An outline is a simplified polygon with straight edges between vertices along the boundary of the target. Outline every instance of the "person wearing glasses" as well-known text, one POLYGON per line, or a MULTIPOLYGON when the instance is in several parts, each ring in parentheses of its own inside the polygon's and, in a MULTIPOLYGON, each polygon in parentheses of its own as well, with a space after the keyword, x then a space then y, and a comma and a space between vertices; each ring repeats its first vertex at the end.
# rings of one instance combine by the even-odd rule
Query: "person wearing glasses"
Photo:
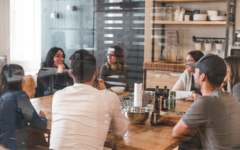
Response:
POLYGON ((186 66, 186 69, 182 74, 179 79, 174 86, 172 90, 175 91, 176 91, 176 98, 178 99, 195 100, 202 95, 200 89, 196 89, 194 86, 194 79, 193 75, 195 72, 195 68, 189 66, 188 64, 191 63, 195 63, 203 57, 204 55, 201 51, 197 50, 193 50, 195 51, 191 51, 187 54, 185 66, 186 66))
POLYGON ((114 86, 120 86, 127 87, 127 81, 129 70, 128 66, 125 65, 124 54, 122 49, 118 46, 112 46, 108 51, 106 55, 108 60, 101 68, 100 75, 100 79, 104 80, 105 85, 108 89, 114 86))

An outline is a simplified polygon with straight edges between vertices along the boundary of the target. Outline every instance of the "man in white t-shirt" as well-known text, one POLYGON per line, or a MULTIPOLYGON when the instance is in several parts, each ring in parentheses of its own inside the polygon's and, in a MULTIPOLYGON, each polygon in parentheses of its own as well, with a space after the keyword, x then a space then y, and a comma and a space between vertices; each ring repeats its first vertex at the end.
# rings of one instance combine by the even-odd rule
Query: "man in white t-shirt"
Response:
POLYGON ((98 74, 98 70, 96 67, 96 61, 95 57, 85 50, 79 50, 74 53, 70 58, 70 69, 69 73, 72 78, 73 76, 74 85, 65 88, 55 93, 52 104, 52 126, 50 144, 50 148, 58 150, 61 149, 73 150, 80 149, 92 150, 97 149, 103 149, 104 143, 106 139, 109 127, 111 129, 112 133, 115 137, 123 137, 127 131, 127 127, 125 122, 124 117, 121 112, 121 104, 117 95, 116 94, 106 90, 99 90, 93 87, 94 81, 98 74))

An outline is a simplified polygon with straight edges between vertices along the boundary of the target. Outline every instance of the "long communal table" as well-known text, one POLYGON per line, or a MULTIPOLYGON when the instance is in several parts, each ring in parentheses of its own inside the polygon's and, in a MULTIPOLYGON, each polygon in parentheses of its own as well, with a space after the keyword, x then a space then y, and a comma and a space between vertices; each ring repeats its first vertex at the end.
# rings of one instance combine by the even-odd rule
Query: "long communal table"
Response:
MULTIPOLYGON (((107 147, 117 149, 172 149, 179 145, 181 141, 172 137, 172 132, 174 125, 175 124, 163 124, 159 126, 151 126, 150 122, 148 119, 145 124, 140 125, 136 125, 132 124, 126 119, 126 122, 128 126, 128 135, 120 139, 116 139, 111 133, 108 133, 105 143, 105 147, 107 147)), ((46 118, 48 119, 47 131, 43 132, 50 135, 51 130, 52 114, 52 100, 53 96, 47 96, 39 98, 31 99, 31 102, 37 112, 42 111, 46 114, 46 118)), ((176 100, 176 111, 185 112, 186 112, 191 105, 193 103, 190 101, 180 100, 176 100)), ((167 112, 169 113, 164 114, 164 116, 173 117, 180 119, 183 115, 176 115, 176 114, 172 112, 167 112)), ((125 92, 124 94, 118 95, 119 97, 130 94, 129 92, 125 92)), ((42 131, 38 131, 36 132, 40 132, 42 131)))

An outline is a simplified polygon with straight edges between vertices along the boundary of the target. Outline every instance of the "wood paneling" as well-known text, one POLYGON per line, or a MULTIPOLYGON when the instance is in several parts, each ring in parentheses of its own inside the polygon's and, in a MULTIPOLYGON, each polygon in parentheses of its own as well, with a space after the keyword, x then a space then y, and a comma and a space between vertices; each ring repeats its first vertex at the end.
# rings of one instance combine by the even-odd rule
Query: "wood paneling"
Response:
POLYGON ((185 69, 185 64, 183 63, 171 63, 155 62, 146 62, 144 63, 143 64, 143 69, 150 70, 157 70, 168 71, 179 72, 183 72, 185 69))
MULTIPOLYGON (((226 2, 226 0, 156 0, 156 2, 226 2)), ((236 0, 232 0, 230 1, 234 1, 236 0)))
MULTIPOLYGON (((226 25, 226 21, 159 21, 157 20, 152 23, 156 24, 160 24, 158 25, 165 24, 170 24, 175 25, 173 24, 178 25, 226 25)), ((230 22, 230 25, 234 25, 234 22, 230 22)))

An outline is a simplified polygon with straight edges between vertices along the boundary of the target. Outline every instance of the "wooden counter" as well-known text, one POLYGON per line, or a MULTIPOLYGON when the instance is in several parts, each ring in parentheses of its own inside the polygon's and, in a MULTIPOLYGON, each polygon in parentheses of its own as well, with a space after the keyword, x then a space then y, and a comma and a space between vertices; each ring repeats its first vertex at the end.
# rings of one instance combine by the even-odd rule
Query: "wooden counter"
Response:
POLYGON ((173 63, 157 62, 146 62, 144 63, 143 64, 143 69, 148 70, 156 70, 169 71, 178 72, 182 72, 186 69, 185 64, 186 63, 173 63))
MULTIPOLYGON (((179 145, 180 141, 176 139, 172 138, 172 133, 173 125, 169 125, 151 126, 149 120, 147 120, 145 124, 140 125, 136 125, 132 124, 126 119, 126 122, 128 126, 128 134, 124 137, 120 139, 116 139, 110 132, 108 135, 105 144, 106 147, 120 149, 172 149, 177 146, 179 145)), ((47 129, 44 133, 50 134, 51 129, 52 113, 52 97, 54 96, 47 96, 39 98, 31 99, 32 104, 38 113, 41 110, 45 113, 48 120, 48 124, 47 129)), ((190 106, 191 106, 192 102, 183 100, 177 100, 176 105, 176 111, 187 111, 190 106)), ((181 115, 177 115, 174 113, 168 113, 164 115, 180 118, 179 119, 183 116, 181 115)), ((125 93, 118 96, 121 96, 131 94, 128 92, 125 93)))

